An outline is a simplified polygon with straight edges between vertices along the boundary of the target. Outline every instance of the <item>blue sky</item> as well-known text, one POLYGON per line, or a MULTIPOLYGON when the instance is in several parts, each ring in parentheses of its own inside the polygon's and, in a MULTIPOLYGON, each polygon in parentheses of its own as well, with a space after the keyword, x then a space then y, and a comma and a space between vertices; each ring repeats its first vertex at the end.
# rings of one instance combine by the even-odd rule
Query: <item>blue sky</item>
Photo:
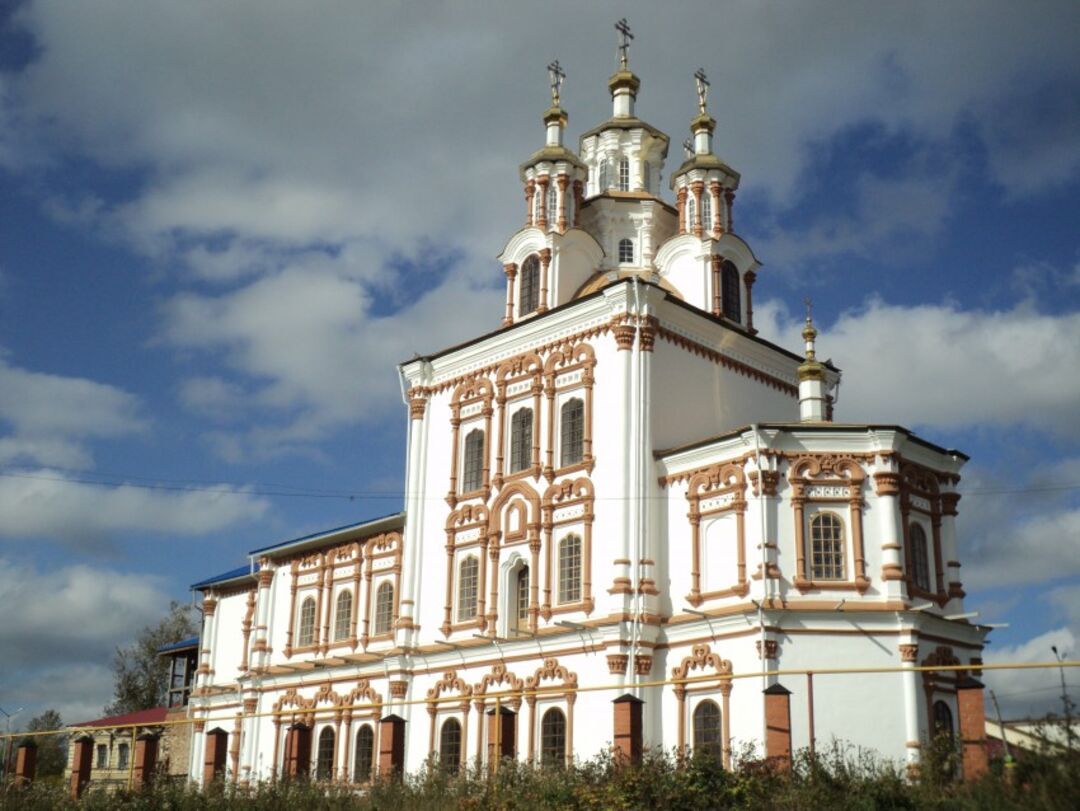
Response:
MULTIPOLYGON (((517 164, 542 143, 547 63, 557 56, 569 74, 563 93, 571 139, 609 115, 606 79, 614 66, 614 19, 626 15, 637 34, 630 63, 643 80, 637 112, 680 143, 696 110, 692 71, 702 65, 711 77, 716 150, 743 174, 735 225, 765 264, 755 290, 756 319, 765 336, 795 348, 803 297, 813 296, 822 352, 844 369, 839 419, 899 423, 971 455, 959 514, 964 583, 981 620, 1011 624, 995 632, 986 658, 1044 660, 1051 644, 1080 654, 1080 50, 1080 11, 1070 2, 748 3, 547 3, 493 11, 484 3, 327 4, 318 14, 289 3, 26 2, 0 5, 0 613, 0 707, 58 708, 70 722, 95 713, 110 698, 109 656, 196 580, 239 564, 249 549, 400 508, 404 421, 394 364, 498 326, 503 295, 496 256, 523 216, 517 164)), ((994 682, 1010 715, 1052 709, 1055 673, 1001 676, 994 682)))

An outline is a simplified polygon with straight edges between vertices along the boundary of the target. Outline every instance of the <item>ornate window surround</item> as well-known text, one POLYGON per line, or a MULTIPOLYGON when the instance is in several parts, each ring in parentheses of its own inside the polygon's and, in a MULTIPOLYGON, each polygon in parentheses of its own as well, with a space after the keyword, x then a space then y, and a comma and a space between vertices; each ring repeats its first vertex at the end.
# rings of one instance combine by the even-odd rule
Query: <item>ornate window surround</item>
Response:
MULTIPOLYGON (((546 620, 557 614, 580 612, 591 614, 595 606, 592 591, 592 530, 594 518, 594 493, 592 483, 588 478, 582 477, 573 480, 567 480, 551 486, 545 492, 542 503, 543 519, 543 545, 545 550, 544 583, 544 601, 538 612, 546 620), (557 573, 555 569, 555 544, 567 534, 579 534, 582 539, 581 600, 571 603, 555 605, 552 600, 553 580, 557 573), (566 527, 566 532, 555 530, 566 527), (580 526, 580 533, 573 531, 580 526)), ((531 578, 530 587, 535 595, 540 576, 531 574, 540 572, 537 560, 530 568, 531 578)))
POLYGON ((444 608, 444 621, 441 627, 444 636, 449 636, 452 632, 470 629, 482 631, 486 627, 485 610, 485 594, 488 536, 490 511, 483 504, 464 504, 448 516, 445 528, 446 532, 447 569, 446 578, 446 598, 444 608), (474 618, 460 623, 456 622, 455 601, 458 558, 462 557, 458 550, 472 550, 476 550, 479 566, 477 606, 477 613, 474 618))
POLYGON ((429 733, 429 752, 435 752, 436 737, 444 722, 450 718, 456 718, 461 724, 461 741, 460 750, 462 767, 467 763, 468 727, 470 704, 473 688, 460 677, 454 668, 444 672, 443 677, 434 684, 427 692, 427 710, 430 718, 429 733), (460 702, 440 701, 444 693, 456 693, 460 698, 460 702))
POLYGON ((686 698, 691 694, 699 699, 710 698, 718 692, 721 698, 722 752, 722 765, 728 770, 731 765, 730 699, 733 683, 731 676, 733 670, 731 662, 712 652, 709 644, 697 644, 692 649, 691 655, 684 658, 680 664, 672 669, 672 679, 677 680, 687 679, 696 670, 702 670, 704 675, 711 667, 717 675, 717 682, 699 681, 675 685, 674 690, 678 705, 678 730, 677 741, 678 751, 685 755, 687 751, 687 730, 692 710, 686 698))
POLYGON ((461 501, 472 498, 482 498, 485 502, 490 496, 490 463, 494 390, 489 379, 481 376, 462 383, 454 392, 451 402, 451 424, 452 428, 450 486, 446 499, 452 510, 461 501), (484 434, 482 485, 480 489, 466 493, 459 493, 459 476, 464 450, 463 436, 474 427, 482 427, 484 434))
MULTIPOLYGON (((476 740, 476 756, 479 762, 483 760, 484 748, 486 741, 484 726, 486 705, 490 702, 494 707, 495 701, 487 697, 489 688, 495 687, 494 692, 508 692, 512 694, 499 699, 502 707, 509 707, 516 715, 520 712, 525 684, 524 680, 507 670, 504 663, 493 664, 491 671, 483 676, 479 682, 475 684, 472 691, 473 705, 477 717, 476 740)), ((519 725, 515 723, 515 733, 520 735, 519 725)))
POLYGON ((401 578, 402 570, 402 540, 399 532, 390 532, 370 538, 364 546, 366 564, 364 569, 365 591, 363 629, 360 639, 361 646, 366 650, 370 642, 393 641, 395 629, 400 623, 401 578), (378 588, 382 583, 389 581, 393 587, 393 606, 390 632, 377 634, 373 632, 375 601, 378 588))
POLYGON ((547 401, 547 422, 544 476, 550 484, 555 478, 581 471, 592 472, 595 466, 593 451, 593 404, 594 370, 596 363, 595 352, 588 343, 580 343, 576 345, 566 344, 549 355, 544 364, 544 391, 547 401), (572 465, 556 468, 554 462, 559 427, 556 411, 561 407, 565 394, 583 388, 584 421, 583 459, 572 465))
POLYGON ((685 599, 696 608, 706 601, 736 596, 744 598, 749 591, 749 584, 746 573, 745 515, 747 504, 745 496, 746 490, 746 478, 743 468, 744 461, 734 462, 728 461, 698 470, 691 474, 686 496, 689 503, 689 518, 691 526, 691 590, 685 599), (701 592, 701 544, 701 519, 732 514, 736 516, 737 581, 730 587, 719 591, 701 592))
POLYGON ((286 630, 286 642, 284 653, 286 659, 297 653, 313 653, 324 656, 330 649, 348 648, 355 651, 358 639, 357 629, 358 599, 364 555, 364 542, 356 541, 294 558, 290 562, 290 623, 286 630), (316 598, 316 624, 313 644, 305 646, 294 646, 293 642, 298 632, 298 608, 309 594, 316 598), (335 642, 332 637, 337 597, 346 587, 353 591, 351 628, 347 638, 335 642))
POLYGON ((791 503, 794 514, 796 557, 795 587, 801 592, 817 589, 854 590, 863 595, 869 587, 870 581, 866 574, 866 565, 863 541, 862 510, 864 505, 862 491, 866 475, 861 465, 854 459, 844 454, 804 454, 789 464, 788 481, 792 488, 791 503), (808 502, 826 510, 831 507, 843 517, 844 511, 837 509, 841 505, 847 508, 853 566, 845 566, 849 579, 845 581, 814 581, 809 563, 808 536, 809 522, 806 509, 808 502))
POLYGON ((916 597, 923 598, 944 606, 950 599, 945 587, 943 559, 941 538, 942 500, 937 474, 931 470, 910 462, 900 462, 900 507, 904 536, 904 567, 909 599, 916 597), (928 553, 932 562, 934 591, 927 591, 919 587, 915 582, 911 543, 911 523, 920 519, 929 522, 931 530, 927 538, 929 545, 928 553))
POLYGON ((563 711, 566 718, 566 732, 565 745, 566 765, 571 765, 573 761, 574 708, 577 695, 578 675, 559 664, 557 658, 549 658, 525 681, 526 693, 525 699, 529 709, 528 749, 527 756, 530 761, 535 761, 539 740, 538 718, 550 708, 555 707, 563 711), (552 682, 551 686, 544 683, 552 682))
POLYGON ((498 490, 505 482, 528 477, 538 480, 541 473, 540 453, 541 435, 541 396, 543 392, 543 364, 539 356, 534 353, 524 353, 502 364, 496 371, 496 394, 495 401, 498 407, 498 433, 495 472, 492 485, 498 490), (509 466, 507 449, 510 432, 511 411, 507 404, 515 405, 530 396, 533 413, 533 430, 531 464, 520 472, 504 475, 509 466))

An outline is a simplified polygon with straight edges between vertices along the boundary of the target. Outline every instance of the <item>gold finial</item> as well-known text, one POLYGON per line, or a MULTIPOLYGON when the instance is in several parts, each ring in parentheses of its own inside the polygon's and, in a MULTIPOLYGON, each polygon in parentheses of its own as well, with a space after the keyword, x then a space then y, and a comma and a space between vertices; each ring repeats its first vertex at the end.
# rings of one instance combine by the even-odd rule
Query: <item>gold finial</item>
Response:
POLYGON ((624 71, 628 69, 628 51, 630 43, 634 38, 632 34, 628 23, 625 17, 614 25, 619 35, 619 43, 618 47, 620 64, 620 70, 624 71))
POLYGON ((699 104, 699 114, 705 114, 706 110, 707 97, 710 84, 707 79, 703 68, 699 67, 694 74, 699 104))
POLYGON ((552 98, 552 107, 556 108, 560 107, 560 97, 561 87, 566 75, 562 69, 557 59, 548 65, 547 69, 549 74, 550 87, 552 98))
POLYGON ((805 325, 801 333, 804 340, 805 361, 799 368, 800 379, 809 378, 819 378, 823 373, 824 368, 816 359, 815 340, 818 333, 813 324, 812 309, 812 300, 807 296, 804 300, 806 311, 805 325))

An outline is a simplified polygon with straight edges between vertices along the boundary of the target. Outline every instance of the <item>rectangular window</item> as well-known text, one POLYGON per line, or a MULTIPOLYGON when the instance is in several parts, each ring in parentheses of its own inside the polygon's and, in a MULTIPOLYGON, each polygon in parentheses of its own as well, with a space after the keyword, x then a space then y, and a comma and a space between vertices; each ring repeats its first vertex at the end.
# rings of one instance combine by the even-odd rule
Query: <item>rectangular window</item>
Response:
POLYGON ((462 484, 462 492, 467 493, 480 490, 483 485, 484 430, 474 429, 468 433, 465 439, 462 484))
POLYGON ((103 769, 107 767, 108 761, 108 747, 104 744, 98 744, 96 747, 96 763, 95 767, 99 769, 103 769))
POLYGON ((618 187, 619 191, 629 191, 630 185, 630 173, 629 160, 624 158, 620 160, 619 164, 618 187))
POLYGON ((845 579, 844 554, 845 537, 841 520, 835 513, 823 512, 813 516, 810 523, 811 537, 811 579, 816 580, 841 580, 845 579))
POLYGON ((575 535, 569 535, 559 542, 559 604, 578 602, 581 598, 581 539, 575 535))
POLYGON ((129 747, 127 743, 123 743, 118 745, 118 762, 117 769, 124 769, 128 768, 129 762, 129 747))
POLYGON ((565 467, 583 462, 584 456, 584 402, 579 398, 573 398, 564 403, 560 412, 560 466, 565 467))
POLYGON ((531 458, 533 426, 533 409, 523 408, 515 412, 511 419, 511 443, 510 473, 515 473, 527 469, 531 463, 531 458))

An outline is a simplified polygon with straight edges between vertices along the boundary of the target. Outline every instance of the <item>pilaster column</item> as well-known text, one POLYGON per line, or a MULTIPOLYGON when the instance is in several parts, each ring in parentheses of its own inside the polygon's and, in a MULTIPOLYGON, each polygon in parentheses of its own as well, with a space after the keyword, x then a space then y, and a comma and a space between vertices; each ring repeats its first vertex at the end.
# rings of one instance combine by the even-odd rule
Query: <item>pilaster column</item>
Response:
POLYGON ((682 234, 687 232, 686 213, 686 206, 687 190, 685 186, 678 188, 676 196, 678 216, 678 233, 682 234))
POLYGON ((691 183, 691 188, 695 201, 694 222, 687 225, 698 238, 702 237, 704 232, 702 221, 702 200, 704 185, 704 181, 695 181, 691 183))
POLYGON ((217 600, 208 594, 203 601, 203 627, 199 652, 200 663, 196 671, 197 678, 196 682, 198 687, 204 687, 208 685, 212 671, 211 662, 212 652, 210 648, 214 635, 217 600))
POLYGON ((881 575, 884 590, 889 601, 896 601, 904 599, 904 576, 902 550, 903 535, 899 507, 899 474, 891 470, 882 470, 874 474, 875 491, 878 498, 877 508, 883 565, 881 575))
POLYGON ((534 211, 535 193, 536 185, 534 181, 530 179, 525 185, 526 211, 526 218, 525 227, 531 227, 534 223, 534 211))
POLYGON ((260 563, 260 568, 258 576, 258 588, 256 600, 256 621, 251 665, 253 669, 266 667, 269 663, 270 656, 269 643, 269 623, 271 590, 274 574, 274 569, 270 568, 270 561, 263 559, 260 563))
POLYGON ((752 291, 753 285, 756 280, 756 273, 751 270, 744 273, 744 283, 746 294, 746 321, 748 331, 752 334, 757 334, 758 331, 753 327, 753 310, 752 291))
POLYGON ((735 195, 733 190, 729 189, 725 191, 724 196, 726 204, 727 231, 734 232, 733 217, 733 203, 735 195))
POLYGON ((516 263, 508 263, 503 265, 507 280, 506 312, 502 323, 504 327, 509 326, 513 323, 513 303, 515 288, 515 281, 517 273, 517 267, 516 263))
POLYGON ((721 312, 721 274, 722 256, 713 253, 710 257, 711 267, 712 291, 712 314, 719 316, 721 312))
POLYGON ((909 770, 917 768, 921 759, 920 708, 923 704, 919 694, 919 675, 914 669, 917 660, 918 644, 912 639, 899 645, 902 670, 901 675, 903 692, 907 763, 909 770))
POLYGON ((960 579, 960 563, 957 557, 957 548, 955 523, 958 512, 957 504, 961 497, 957 492, 942 492, 941 497, 941 510, 942 518, 941 529, 943 550, 947 575, 947 592, 950 599, 962 600, 965 596, 960 579))
POLYGON ((581 209, 584 199, 584 193, 583 182, 580 180, 575 180, 573 184, 573 188, 575 204, 574 209, 574 227, 580 226, 581 209))
POLYGON ((557 227, 560 232, 565 232, 567 227, 566 208, 566 190, 569 184, 569 177, 565 174, 559 174, 556 180, 558 189, 557 196, 558 217, 557 222, 557 227))
POLYGON ((534 216, 534 224, 541 229, 546 229, 548 225, 547 198, 547 188, 551 179, 546 175, 536 178, 536 184, 539 190, 536 200, 538 207, 534 216))
POLYGON ((722 200, 719 182, 714 181, 709 184, 709 193, 712 201, 711 205, 712 217, 713 222, 708 224, 708 229, 712 232, 718 235, 723 233, 722 200))
POLYGON ((423 530, 421 493, 423 489, 424 454, 423 449, 428 395, 425 390, 415 387, 409 390, 409 406, 410 426, 408 434, 408 480, 406 484, 406 511, 409 517, 404 533, 398 594, 398 622, 395 626, 394 633, 397 644, 404 644, 417 633, 416 606, 418 598, 418 572, 423 530))
POLYGON ((537 310, 539 312, 544 312, 549 309, 548 302, 548 292, 549 270, 552 257, 552 253, 550 248, 542 248, 539 253, 541 264, 540 295, 540 301, 537 310))

